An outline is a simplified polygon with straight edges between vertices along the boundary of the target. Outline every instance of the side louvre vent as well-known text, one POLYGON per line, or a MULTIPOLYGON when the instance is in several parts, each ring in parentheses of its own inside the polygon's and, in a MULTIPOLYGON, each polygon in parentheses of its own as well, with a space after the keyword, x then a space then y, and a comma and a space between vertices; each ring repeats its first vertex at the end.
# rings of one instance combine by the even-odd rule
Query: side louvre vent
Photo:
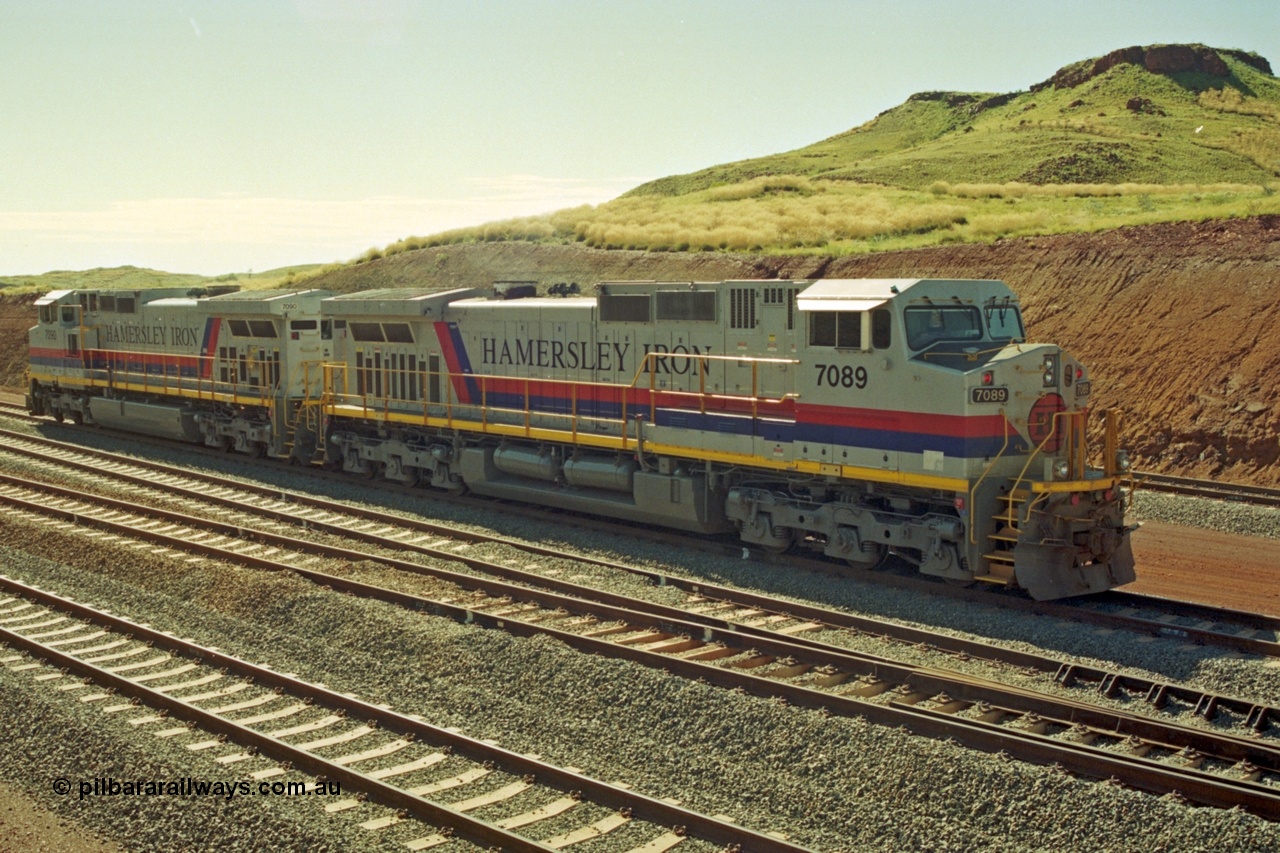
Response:
POLYGON ((796 295, 798 291, 794 288, 780 287, 768 287, 763 290, 763 304, 767 306, 772 305, 787 305, 786 330, 793 330, 795 326, 796 295))
POLYGON ((598 299, 599 318, 603 322, 639 322, 646 323, 650 322, 650 298, 648 294, 630 295, 617 295, 601 294, 598 299))
POLYGON ((716 290, 703 290, 701 291, 659 291, 656 295, 656 312, 658 321, 672 320, 693 321, 716 321, 716 290))
POLYGON ((753 329, 757 327, 756 303, 757 291, 753 288, 730 288, 730 328, 737 329, 753 329))

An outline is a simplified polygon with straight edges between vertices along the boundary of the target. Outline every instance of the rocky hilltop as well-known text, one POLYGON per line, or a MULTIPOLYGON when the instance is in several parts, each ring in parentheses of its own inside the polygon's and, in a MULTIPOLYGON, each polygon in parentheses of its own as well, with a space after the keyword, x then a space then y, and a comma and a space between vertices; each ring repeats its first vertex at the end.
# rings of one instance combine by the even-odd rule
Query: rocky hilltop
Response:
POLYGON ((1060 89, 1075 88, 1117 66, 1125 64, 1137 66, 1153 74, 1171 75, 1192 72, 1223 78, 1231 76, 1233 72, 1223 57, 1233 58, 1269 76, 1273 73, 1269 61, 1255 53, 1236 50, 1214 49, 1201 44, 1177 44, 1173 45, 1135 46, 1113 51, 1099 58, 1072 64, 1060 69, 1048 80, 1030 87, 1033 93, 1047 88, 1060 89))

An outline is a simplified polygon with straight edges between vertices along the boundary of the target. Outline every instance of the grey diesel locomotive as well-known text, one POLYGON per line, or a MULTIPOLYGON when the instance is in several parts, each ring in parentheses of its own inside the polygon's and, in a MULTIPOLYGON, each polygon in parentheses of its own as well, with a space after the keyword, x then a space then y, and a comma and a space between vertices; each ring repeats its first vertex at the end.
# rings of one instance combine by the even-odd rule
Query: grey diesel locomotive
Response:
POLYGON ((1091 382, 1086 366, 1056 345, 1027 343, 1017 298, 1002 281, 906 280, 604 282, 591 297, 539 297, 531 285, 441 291, 386 290, 340 295, 317 290, 285 292, 55 291, 39 301, 40 323, 30 332, 29 410, 268 456, 327 464, 370 477, 489 495, 705 533, 736 532, 746 545, 774 551, 806 548, 867 568, 893 553, 933 576, 1024 588, 1035 599, 1051 599, 1105 590, 1135 579, 1124 513, 1129 462, 1118 444, 1118 416, 1103 412, 1093 466, 1086 438, 1091 382))

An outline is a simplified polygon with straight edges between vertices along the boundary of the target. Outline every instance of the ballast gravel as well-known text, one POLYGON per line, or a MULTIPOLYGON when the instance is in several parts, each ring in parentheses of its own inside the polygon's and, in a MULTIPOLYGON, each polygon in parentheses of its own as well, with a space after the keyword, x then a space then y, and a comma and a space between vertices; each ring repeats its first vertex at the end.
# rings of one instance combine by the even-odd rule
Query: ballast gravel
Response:
MULTIPOLYGON (((120 582, 101 594, 104 602, 136 595, 140 614, 166 613, 184 633, 195 618, 212 619, 205 642, 231 649, 227 636, 288 668, 440 721, 432 708, 463 728, 609 778, 611 773, 649 792, 732 814, 758 828, 781 828, 821 850, 884 849, 888 847, 1022 849, 1270 849, 1276 842, 1275 828, 1246 815, 1195 809, 895 732, 735 696, 624 664, 584 657, 544 640, 519 640, 319 592, 305 582, 208 564, 177 573, 147 565, 110 570, 120 582), (363 651, 353 659, 333 657, 329 639, 363 651), (217 613, 191 614, 187 601, 210 605, 217 613), (741 777, 751 782, 739 790, 731 783, 741 777)), ((670 572, 943 630, 1100 666, 1272 702, 1280 692, 1280 671, 1262 661, 952 602, 877 586, 687 551, 575 527, 556 528, 494 509, 460 505, 432 494, 378 490, 360 482, 337 482, 227 457, 216 472, 460 525, 670 572)), ((1136 516, 1250 534, 1277 535, 1279 512, 1236 504, 1139 492, 1136 516)), ((584 583, 635 595, 636 580, 578 566, 560 577, 578 575, 584 583)), ((142 445, 138 455, 197 468, 211 466, 207 457, 142 445)), ((647 597, 665 601, 675 591, 650 587, 647 597)), ((879 653, 909 657, 891 645, 879 653)), ((80 583, 109 583, 85 574, 80 583)))
MULTIPOLYGON (((165 558, 15 521, 0 524, 0 559, 9 574, 170 630, 220 648, 466 731, 608 780, 622 780, 647 793, 677 799, 702 812, 727 814, 756 829, 778 830, 818 850, 1152 850, 1266 850, 1280 848, 1277 826, 1236 811, 1190 808, 1182 803, 1074 778, 1054 770, 990 756, 853 719, 831 717, 669 676, 630 664, 576 653, 546 638, 521 639, 319 589, 292 576, 165 558)), ((162 813, 146 831, 163 847, 193 829, 180 815, 162 813)), ((1144 646, 1132 641, 1098 649, 1098 638, 1057 637, 1056 643, 1126 657, 1144 646)), ((123 840, 146 837, 116 813, 109 834, 123 840)), ((1007 618, 995 633, 1033 634, 1034 620, 1007 618)), ((702 571, 742 581, 743 572, 707 566, 702 571)), ((922 622, 918 603, 899 602, 896 608, 922 622)), ((1208 668, 1207 660, 1191 658, 1170 667, 1208 668)), ((22 756, 0 750, 7 773, 22 756)), ((592 852, 618 849, 606 838, 589 848, 592 852)), ((1037 631, 1067 633, 1061 627, 1041 626, 1037 631)), ((83 727, 81 737, 96 738, 94 728, 83 727)), ((1151 665, 1163 652, 1147 649, 1151 665)), ((811 577, 798 590, 812 592, 811 577)))
MULTIPOLYGON (((259 851, 263 850, 366 851, 385 850, 380 841, 350 821, 339 821, 324 812, 322 799, 298 804, 285 796, 155 795, 125 795, 122 783, 142 780, 165 783, 189 778, 212 782, 244 779, 244 774, 217 766, 208 757, 198 757, 174 742, 160 739, 127 723, 128 714, 104 715, 99 706, 82 703, 48 685, 32 683, 31 674, 0 669, 0 777, 20 788, 54 811, 74 818, 134 850, 178 851, 182 850, 259 851), (80 782, 92 785, 94 780, 122 782, 121 793, 79 797, 80 782), (62 797, 53 793, 53 782, 61 777, 71 782, 70 793, 62 797)), ((459 844, 454 850, 475 849, 459 844)))
POLYGON ((1184 526, 1250 536, 1280 539, 1280 508, 1250 505, 1244 503, 1191 496, 1179 496, 1139 490, 1133 496, 1131 515, 1141 520, 1149 520, 1184 526))

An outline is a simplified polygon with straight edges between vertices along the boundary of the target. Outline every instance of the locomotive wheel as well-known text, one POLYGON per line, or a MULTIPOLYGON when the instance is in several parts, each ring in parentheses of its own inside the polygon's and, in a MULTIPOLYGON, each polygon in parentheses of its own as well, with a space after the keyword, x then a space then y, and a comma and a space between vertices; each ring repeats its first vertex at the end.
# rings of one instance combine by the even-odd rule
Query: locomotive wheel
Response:
POLYGON ((60 409, 53 412, 53 417, 56 423, 64 423, 64 412, 60 409))
POLYGON ((870 571, 883 568, 887 565, 888 548, 878 543, 874 543, 875 547, 871 553, 864 553, 858 557, 848 557, 844 558, 847 565, 853 568, 863 571, 870 571))
POLYGON ((71 419, 74 424, 78 425, 82 425, 84 421, 84 416, 82 412, 78 410, 73 410, 71 413, 71 419))
MULTIPOLYGON (((765 552, 775 555, 780 555, 788 552, 794 549, 804 538, 804 532, 796 529, 787 530, 788 538, 786 542, 782 543, 775 543, 763 544, 760 546, 765 552)), ((781 533, 786 528, 775 528, 775 531, 781 533)))

